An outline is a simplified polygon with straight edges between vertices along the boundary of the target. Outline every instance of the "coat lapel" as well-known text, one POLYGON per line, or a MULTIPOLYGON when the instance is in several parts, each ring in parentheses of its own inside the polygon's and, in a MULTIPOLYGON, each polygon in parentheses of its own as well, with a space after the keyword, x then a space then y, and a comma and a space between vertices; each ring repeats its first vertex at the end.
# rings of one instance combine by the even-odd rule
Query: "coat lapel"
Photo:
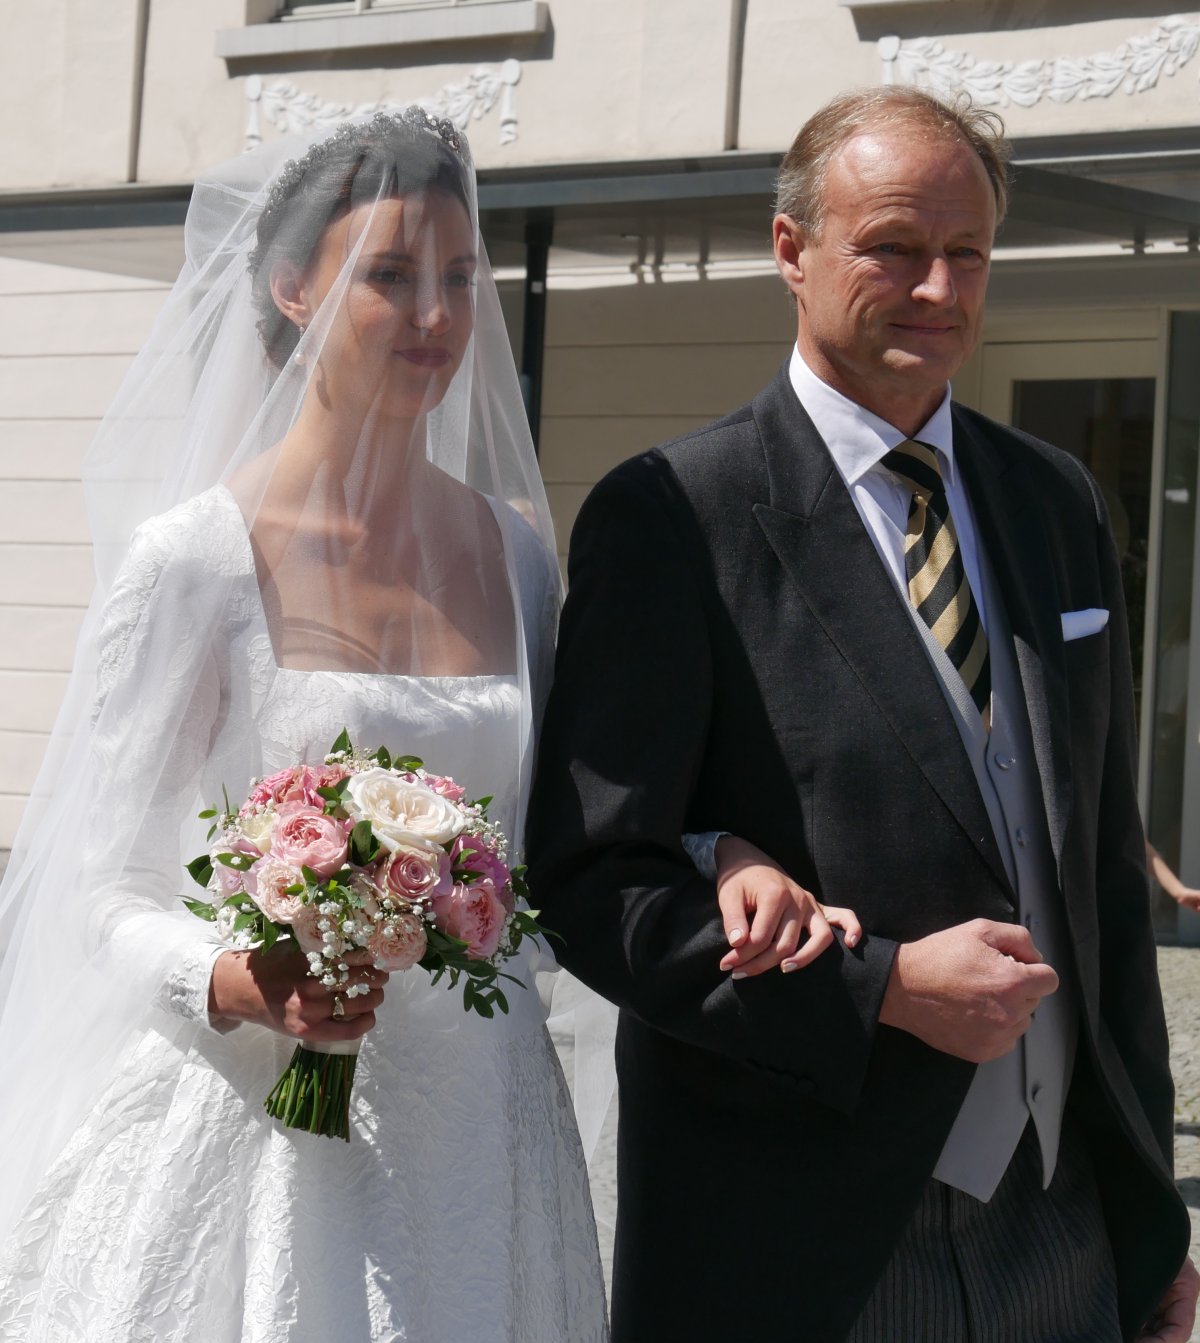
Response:
POLYGON ((1055 583, 1055 573, 1033 487, 1022 459, 985 434, 956 407, 954 415, 955 455, 967 486, 983 547, 1004 601, 1029 718, 1051 841, 1056 860, 1060 863, 1072 796, 1069 744, 1067 740, 1068 705, 1061 625, 1062 601, 1055 583))
POLYGON ((984 859, 1009 899, 1013 898, 974 774, 936 676, 907 611, 870 538, 825 445, 795 395, 785 369, 753 404, 770 478, 770 501, 755 505, 755 515, 770 544, 811 611, 910 754, 913 761, 984 859))

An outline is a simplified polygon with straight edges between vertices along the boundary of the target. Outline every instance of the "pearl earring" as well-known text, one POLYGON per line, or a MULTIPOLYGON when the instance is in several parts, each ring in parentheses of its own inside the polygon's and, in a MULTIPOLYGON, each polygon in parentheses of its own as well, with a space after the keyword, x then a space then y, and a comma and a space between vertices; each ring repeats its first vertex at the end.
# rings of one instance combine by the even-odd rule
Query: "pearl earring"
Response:
MULTIPOLYGON (((303 351, 297 348, 293 357, 294 363, 302 367, 306 364, 306 357, 303 351)), ((299 334, 298 341, 302 341, 306 331, 306 325, 298 322, 297 326, 299 334)))

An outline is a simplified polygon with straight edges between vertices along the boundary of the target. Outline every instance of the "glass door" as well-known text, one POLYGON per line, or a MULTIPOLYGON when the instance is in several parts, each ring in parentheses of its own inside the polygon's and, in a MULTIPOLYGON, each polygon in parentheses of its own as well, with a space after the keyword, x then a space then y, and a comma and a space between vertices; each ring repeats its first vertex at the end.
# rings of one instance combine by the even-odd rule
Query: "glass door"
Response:
MULTIPOLYGON (((982 351, 980 397, 982 410, 1074 454, 1088 466, 1104 494, 1119 551, 1129 621, 1132 668, 1142 742, 1139 785, 1150 839, 1175 872, 1188 869, 1183 833, 1188 694, 1192 556, 1195 517, 1196 451, 1162 474, 1162 486, 1156 484, 1156 418, 1160 348, 1156 339, 1037 342, 985 345, 982 351)), ((1163 939, 1200 940, 1200 919, 1179 911, 1174 901, 1156 888, 1153 899, 1157 931, 1163 939)), ((1200 845, 1194 859, 1200 879, 1200 845)))

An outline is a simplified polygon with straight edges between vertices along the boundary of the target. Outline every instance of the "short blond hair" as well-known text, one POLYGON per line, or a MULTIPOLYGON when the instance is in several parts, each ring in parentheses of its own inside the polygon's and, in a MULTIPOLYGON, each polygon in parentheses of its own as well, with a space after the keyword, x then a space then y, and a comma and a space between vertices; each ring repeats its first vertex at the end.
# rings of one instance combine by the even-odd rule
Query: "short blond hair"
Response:
POLYGON ((849 140, 868 131, 898 127, 919 127, 948 142, 964 142, 979 155, 996 200, 997 224, 1004 218, 1008 199, 1008 164, 1012 153, 1002 120, 995 112, 973 105, 967 97, 951 105, 922 90, 906 86, 877 86, 842 93, 824 106, 803 125, 783 159, 776 181, 776 212, 788 216, 813 237, 819 234, 823 220, 825 187, 831 161, 849 140))

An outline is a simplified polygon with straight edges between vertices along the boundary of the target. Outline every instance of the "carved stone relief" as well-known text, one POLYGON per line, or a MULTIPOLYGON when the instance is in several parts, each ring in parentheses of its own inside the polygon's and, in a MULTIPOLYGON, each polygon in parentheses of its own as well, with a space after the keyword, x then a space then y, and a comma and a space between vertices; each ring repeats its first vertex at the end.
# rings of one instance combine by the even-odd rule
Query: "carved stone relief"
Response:
POLYGON ((894 35, 882 37, 876 46, 883 65, 883 82, 914 85, 946 98, 965 91, 976 103, 1004 108, 1012 104, 1028 108, 1047 98, 1060 103, 1121 94, 1136 95, 1155 87, 1162 78, 1175 76, 1200 50, 1200 14, 1169 16, 1149 32, 1130 39, 1115 50, 1081 58, 1034 59, 1023 61, 988 61, 945 48, 937 39, 926 38, 904 41, 894 35))
MULTIPOLYGON (((326 101, 287 80, 277 80, 267 85, 260 75, 249 76, 245 82, 246 107, 245 148, 250 149, 262 142, 264 123, 283 133, 301 133, 313 128, 331 127, 354 117, 368 116, 380 111, 397 110, 405 104, 389 101, 355 104, 326 101)), ((515 89, 521 78, 521 63, 513 58, 494 66, 478 66, 458 81, 445 84, 431 96, 411 100, 432 113, 450 120, 464 131, 472 120, 480 120, 499 104, 499 144, 511 144, 519 137, 515 89)))

